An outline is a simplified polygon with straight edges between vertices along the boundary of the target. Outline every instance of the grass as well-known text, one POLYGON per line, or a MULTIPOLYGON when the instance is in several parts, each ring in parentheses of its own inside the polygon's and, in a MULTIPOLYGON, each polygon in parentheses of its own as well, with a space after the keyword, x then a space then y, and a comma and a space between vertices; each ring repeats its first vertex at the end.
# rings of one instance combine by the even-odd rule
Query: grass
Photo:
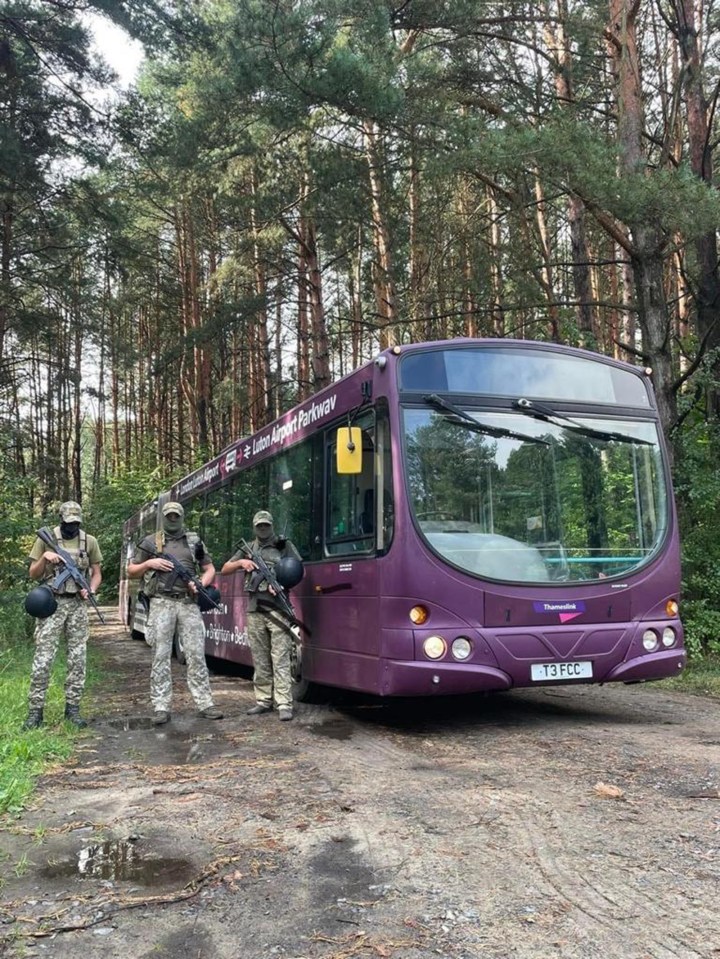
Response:
MULTIPOLYGON (((55 662, 45 706, 45 725, 38 730, 24 731, 22 725, 27 715, 27 698, 34 647, 32 636, 33 621, 23 612, 21 596, 11 602, 5 597, 0 609, 0 749, 0 813, 16 814, 26 805, 38 777, 49 765, 68 758, 72 753, 79 731, 63 721, 64 705, 65 656, 62 642, 55 662)), ((89 645, 86 693, 98 679, 97 656, 89 645)))
POLYGON ((697 658, 691 659, 682 674, 677 677, 663 682, 663 687, 699 695, 715 697, 720 699, 720 655, 710 654, 701 659, 697 658))

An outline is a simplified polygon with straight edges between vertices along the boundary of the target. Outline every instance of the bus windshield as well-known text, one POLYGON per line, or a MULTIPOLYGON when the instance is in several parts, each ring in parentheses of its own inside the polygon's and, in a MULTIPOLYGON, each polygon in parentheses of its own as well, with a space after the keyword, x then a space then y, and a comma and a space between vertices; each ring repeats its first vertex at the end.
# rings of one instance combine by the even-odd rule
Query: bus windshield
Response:
POLYGON ((637 373, 589 358, 559 353, 550 349, 494 347, 471 348, 458 345, 447 348, 430 349, 404 356, 399 368, 400 386, 402 391, 431 392, 447 394, 474 394, 480 392, 487 396, 528 397, 539 399, 618 405, 646 409, 650 406, 646 385, 637 373))
POLYGON ((595 580, 623 576, 647 563, 660 547, 668 524, 668 499, 656 424, 644 420, 575 416, 566 424, 515 413, 442 406, 428 395, 425 408, 403 409, 404 448, 411 509, 419 530, 431 548, 454 566, 482 577, 509 582, 544 583, 595 580))

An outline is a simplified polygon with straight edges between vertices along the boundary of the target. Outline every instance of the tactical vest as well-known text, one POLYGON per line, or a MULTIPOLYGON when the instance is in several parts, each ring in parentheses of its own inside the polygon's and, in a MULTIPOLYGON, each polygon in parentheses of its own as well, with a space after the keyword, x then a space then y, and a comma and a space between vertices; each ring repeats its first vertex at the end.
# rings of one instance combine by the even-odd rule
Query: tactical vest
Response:
MULTIPOLYGON (((255 591, 249 589, 256 574, 252 572, 246 572, 244 578, 244 589, 248 594, 248 612, 254 612, 259 609, 280 608, 278 602, 270 592, 267 580, 263 579, 259 582, 255 591)), ((286 546, 281 550, 276 547, 274 538, 264 545, 256 537, 251 544, 252 548, 258 550, 267 566, 272 570, 280 559, 287 555, 293 555, 292 551, 286 546)))
MULTIPOLYGON (((152 569, 144 573, 142 583, 142 591, 149 599, 157 595, 159 590, 159 578, 157 570, 152 569)), ((188 547, 191 551, 194 558, 195 548, 201 541, 200 537, 195 533, 186 531, 184 534, 188 547)), ((159 553, 164 552, 165 542, 165 533, 162 529, 155 533, 155 550, 159 553)))
MULTIPOLYGON (((83 575, 87 575, 90 565, 89 555, 87 551, 87 536, 84 530, 79 530, 76 546, 71 547, 63 541, 60 525, 53 530, 53 537, 56 543, 62 547, 70 556, 83 575)), ((68 577, 60 588, 56 590, 58 595, 67 595, 79 593, 80 588, 72 578, 68 577)), ((44 575, 44 581, 51 582, 62 568, 54 567, 44 575)))

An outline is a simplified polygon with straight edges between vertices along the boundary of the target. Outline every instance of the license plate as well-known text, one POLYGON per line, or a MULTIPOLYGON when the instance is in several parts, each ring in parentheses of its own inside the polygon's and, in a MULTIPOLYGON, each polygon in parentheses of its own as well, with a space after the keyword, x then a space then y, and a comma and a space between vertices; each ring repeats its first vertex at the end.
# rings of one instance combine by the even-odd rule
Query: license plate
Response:
POLYGON ((578 661, 576 662, 563 662, 536 664, 531 664, 531 680, 536 682, 593 678, 592 661, 578 661))

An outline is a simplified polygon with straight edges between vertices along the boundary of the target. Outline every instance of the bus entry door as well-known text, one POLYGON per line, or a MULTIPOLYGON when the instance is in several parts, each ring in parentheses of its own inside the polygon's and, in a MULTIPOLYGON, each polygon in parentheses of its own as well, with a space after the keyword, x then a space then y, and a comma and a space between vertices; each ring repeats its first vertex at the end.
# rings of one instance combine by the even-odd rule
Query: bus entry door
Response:
POLYGON ((342 687, 375 688, 377 681, 379 645, 378 563, 372 558, 353 559, 343 558, 333 562, 306 566, 302 605, 312 635, 304 636, 303 671, 305 678, 315 682, 342 687))

